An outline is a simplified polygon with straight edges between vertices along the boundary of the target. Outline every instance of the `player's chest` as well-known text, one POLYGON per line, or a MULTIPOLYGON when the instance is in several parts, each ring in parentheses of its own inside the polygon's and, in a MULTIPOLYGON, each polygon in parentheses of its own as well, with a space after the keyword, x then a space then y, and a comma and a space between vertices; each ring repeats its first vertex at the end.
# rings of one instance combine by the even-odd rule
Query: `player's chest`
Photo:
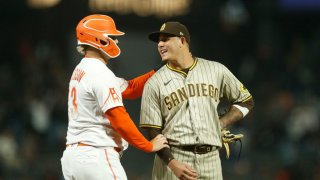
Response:
POLYGON ((220 87, 220 83, 221 84, 218 80, 219 78, 213 76, 209 76, 204 74, 198 73, 197 74, 197 71, 189 74, 187 76, 183 75, 176 74, 169 76, 168 76, 161 81, 160 87, 160 93, 163 95, 167 95, 175 92, 177 93, 181 92, 184 93, 184 92, 190 96, 204 96, 211 95, 209 94, 213 91, 217 91, 220 87))
POLYGON ((164 106, 169 110, 177 108, 187 104, 187 102, 196 102, 201 101, 202 103, 211 102, 218 102, 219 98, 220 86, 218 82, 213 78, 196 76, 192 76, 184 78, 182 77, 177 77, 168 79, 162 82, 163 84, 160 89, 160 94, 161 100, 164 106))

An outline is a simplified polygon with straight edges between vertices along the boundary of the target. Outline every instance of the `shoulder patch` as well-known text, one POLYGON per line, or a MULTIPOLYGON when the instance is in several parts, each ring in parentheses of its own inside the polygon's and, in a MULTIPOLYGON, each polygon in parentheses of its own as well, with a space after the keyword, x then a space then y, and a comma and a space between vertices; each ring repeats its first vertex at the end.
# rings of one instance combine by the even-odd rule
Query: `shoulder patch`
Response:
POLYGON ((240 91, 244 93, 248 92, 247 88, 242 84, 240 86, 240 91))

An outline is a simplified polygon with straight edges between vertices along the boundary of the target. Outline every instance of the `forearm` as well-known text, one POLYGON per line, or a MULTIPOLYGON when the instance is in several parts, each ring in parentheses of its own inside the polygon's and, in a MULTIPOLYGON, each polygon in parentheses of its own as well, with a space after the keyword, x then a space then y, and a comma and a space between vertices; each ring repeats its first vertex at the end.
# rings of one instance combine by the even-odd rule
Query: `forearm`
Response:
POLYGON ((239 103, 237 103, 231 106, 230 110, 221 117, 220 118, 220 124, 222 129, 226 128, 230 125, 242 119, 254 106, 254 101, 252 97, 246 101, 239 103), (242 109, 240 109, 236 107, 240 107, 242 109), (246 110, 243 110, 244 109, 246 110))
MULTIPOLYGON (((170 149, 168 148, 165 148, 161 149, 162 150, 156 152, 159 157, 168 165, 169 162, 174 159, 174 158, 172 154, 170 149)), ((148 136, 149 140, 154 138, 155 137, 159 134, 161 134, 161 130, 156 128, 145 128, 148 136)))
POLYGON ((140 132, 135 125, 128 114, 125 110, 124 107, 116 107, 107 111, 105 114, 111 123, 112 127, 114 128, 116 132, 120 134, 120 136, 124 139, 130 144, 137 148, 146 152, 151 152, 153 148, 153 147, 152 143, 147 140, 140 132))
POLYGON ((240 120, 243 118, 243 115, 241 111, 237 108, 233 106, 231 106, 230 110, 221 117, 220 118, 220 124, 222 129, 226 128, 230 125, 231 125, 240 120))
POLYGON ((152 70, 147 73, 137 77, 133 79, 128 81, 128 87, 122 93, 123 100, 124 99, 134 99, 138 98, 142 96, 143 89, 146 82, 155 72, 156 71, 152 70))

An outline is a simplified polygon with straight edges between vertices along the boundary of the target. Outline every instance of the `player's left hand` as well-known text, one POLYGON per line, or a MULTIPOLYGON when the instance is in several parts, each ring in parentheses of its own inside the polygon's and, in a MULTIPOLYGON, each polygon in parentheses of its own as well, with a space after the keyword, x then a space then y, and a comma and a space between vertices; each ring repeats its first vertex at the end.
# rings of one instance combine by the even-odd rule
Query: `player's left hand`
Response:
POLYGON ((226 151, 226 154, 227 160, 230 156, 230 151, 229 144, 236 143, 234 142, 239 141, 241 142, 242 137, 243 139, 243 134, 233 134, 229 132, 231 131, 224 129, 222 131, 222 142, 224 146, 226 151))
POLYGON ((198 175, 196 171, 190 166, 187 164, 182 163, 175 159, 174 159, 169 162, 168 166, 176 176, 177 178, 178 176, 179 180, 196 180, 198 175))

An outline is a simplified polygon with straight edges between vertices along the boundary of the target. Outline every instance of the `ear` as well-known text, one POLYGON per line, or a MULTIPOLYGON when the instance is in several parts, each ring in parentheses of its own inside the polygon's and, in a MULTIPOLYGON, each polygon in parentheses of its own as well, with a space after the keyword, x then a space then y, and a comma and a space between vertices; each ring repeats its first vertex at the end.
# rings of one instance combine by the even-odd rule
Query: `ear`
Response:
MULTIPOLYGON (((187 41, 185 37, 180 37, 180 41, 182 46, 186 46, 185 45, 189 46, 187 41)), ((181 48, 181 47, 180 46, 180 48, 181 48)))
POLYGON ((181 41, 182 44, 188 43, 186 41, 186 38, 184 37, 180 37, 181 41))

